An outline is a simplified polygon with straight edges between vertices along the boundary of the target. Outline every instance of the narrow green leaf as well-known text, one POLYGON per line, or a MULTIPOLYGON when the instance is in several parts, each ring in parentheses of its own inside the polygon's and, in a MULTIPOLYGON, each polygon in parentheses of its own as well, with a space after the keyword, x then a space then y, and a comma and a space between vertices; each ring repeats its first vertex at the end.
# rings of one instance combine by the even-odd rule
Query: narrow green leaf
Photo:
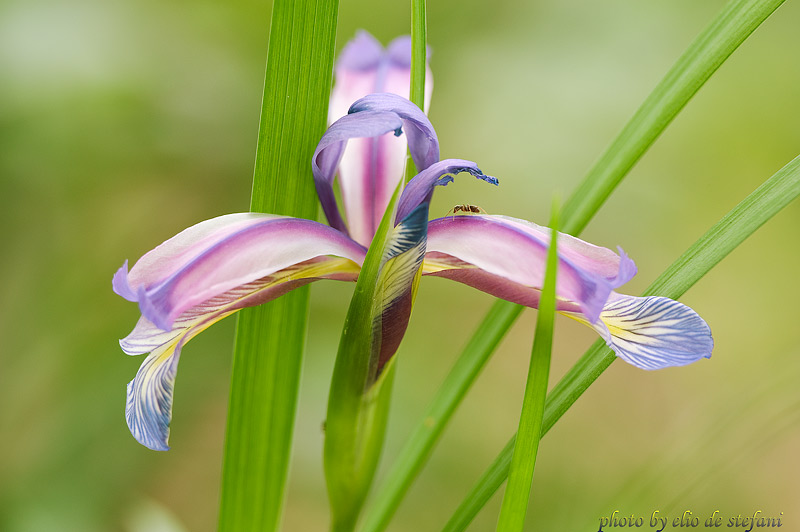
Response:
MULTIPOLYGON (((701 86, 736 48, 771 14, 782 4, 782 0, 732 0, 695 40, 645 101, 620 134, 607 149, 566 203, 562 212, 562 232, 578 235, 625 176, 701 86)), ((487 315, 445 381, 406 445, 401 450, 397 464, 391 469, 386 482, 376 494, 375 505, 368 513, 364 532, 379 532, 384 530, 408 489, 426 461, 449 419, 502 338, 523 310, 520 306, 498 300, 487 315), (483 344, 477 336, 483 330, 492 332, 495 341, 483 344)))
POLYGON ((606 151, 590 170, 579 187, 565 205, 563 213, 565 221, 563 231, 572 234, 580 233, 625 176, 691 98, 719 67, 758 26, 782 4, 784 0, 732 0, 723 10, 695 40, 656 87, 606 151))
MULTIPOLYGON (((412 48, 409 100, 421 109, 425 110, 424 103, 426 68, 427 70, 427 33, 426 10, 426 0, 412 0, 411 32, 412 48)), ((406 178, 408 182, 416 175, 417 171, 411 158, 407 156, 406 178)))
POLYGON ((427 37, 426 4, 426 0, 412 0, 412 26, 411 30, 412 44, 411 78, 410 97, 410 101, 415 104, 421 109, 424 109, 425 80, 427 60, 426 55, 427 37))
POLYGON ((558 217, 557 207, 554 203, 550 224, 552 235, 548 251, 545 277, 541 296, 529 371, 523 402, 518 431, 513 451, 507 486, 500 511, 497 528, 498 532, 522 531, 527 510, 535 464, 542 430, 543 415, 550 367, 556 304, 556 281, 558 265, 557 245, 558 217))
MULTIPOLYGON (((765 182, 720 220, 659 276, 642 295, 658 295, 677 299, 699 280, 757 229, 800 195, 800 156, 798 156, 765 182)), ((552 390, 547 399, 542 430, 544 435, 616 358, 614 353, 599 339, 552 390)), ((487 470, 444 528, 445 532, 463 531, 507 477, 513 452, 515 438, 512 438, 487 470)))
MULTIPOLYGON (((279 529, 289 462, 307 319, 308 289, 302 288, 266 305, 241 311, 237 327, 222 478, 219 531, 273 531, 279 529)), ((325 128, 333 65, 338 0, 275 0, 273 10, 250 210, 315 219, 317 210, 317 201, 310 169, 310 160, 316 145, 325 128)))

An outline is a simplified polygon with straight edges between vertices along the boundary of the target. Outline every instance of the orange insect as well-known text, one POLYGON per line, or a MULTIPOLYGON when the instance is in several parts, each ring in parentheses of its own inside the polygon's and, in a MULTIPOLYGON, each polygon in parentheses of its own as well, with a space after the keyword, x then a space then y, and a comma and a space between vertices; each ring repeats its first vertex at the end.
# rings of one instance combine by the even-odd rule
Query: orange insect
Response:
POLYGON ((460 204, 456 205, 445 214, 445 217, 452 212, 453 218, 455 217, 456 213, 462 212, 465 214, 484 214, 487 212, 479 206, 468 204, 460 204))

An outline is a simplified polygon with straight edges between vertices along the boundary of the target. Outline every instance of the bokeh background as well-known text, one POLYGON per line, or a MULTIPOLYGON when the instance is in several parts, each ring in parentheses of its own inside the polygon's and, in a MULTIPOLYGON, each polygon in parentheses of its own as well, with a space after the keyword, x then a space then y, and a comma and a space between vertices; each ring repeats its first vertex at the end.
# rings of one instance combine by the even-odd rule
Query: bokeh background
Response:
MULTIPOLYGON (((216 325, 186 347, 176 387, 171 452, 158 454, 141 447, 129 436, 123 417, 125 388, 142 359, 124 356, 116 342, 134 326, 138 309, 110 292, 112 272, 191 223, 248 208, 269 18, 267 2, 200 0, 193 1, 7 0, 0 5, 0 280, 0 530, 12 532, 215 531, 234 319, 216 325)), ((800 329, 797 325, 800 207, 796 202, 761 229, 683 297, 709 322, 717 342, 713 358, 686 368, 647 373, 616 362, 543 440, 533 489, 528 530, 596 531, 599 518, 615 510, 648 518, 655 509, 672 516, 689 509, 702 520, 717 509, 723 515, 782 514, 786 530, 800 528, 800 329)), ((445 157, 468 157, 502 180, 499 189, 463 180, 438 192, 431 212, 442 215, 455 203, 474 203, 489 211, 545 222, 554 192, 564 199, 686 46, 723 6, 723 1, 557 0, 475 2, 468 0, 439 0, 428 5, 435 88, 431 111, 445 157)), ((662 136, 585 231, 584 238, 609 247, 620 245, 637 261, 640 273, 624 290, 637 294, 730 208, 800 152, 800 5, 790 1, 762 26, 713 77, 662 136)), ((516 428, 536 312, 526 311, 468 396, 397 515, 391 531, 437 531, 516 428)), ((439 279, 424 279, 401 357, 383 472, 492 300, 488 295, 439 279)), ((321 466, 323 420, 334 353, 352 286, 330 282, 315 284, 284 527, 288 531, 326 530, 328 513, 321 466)), ((341 0, 338 47, 363 27, 386 43, 410 27, 408 3, 341 0)), ((595 338, 590 330, 563 318, 558 320, 551 383, 555 383, 595 338)), ((493 530, 501 497, 495 495, 470 530, 493 530)))

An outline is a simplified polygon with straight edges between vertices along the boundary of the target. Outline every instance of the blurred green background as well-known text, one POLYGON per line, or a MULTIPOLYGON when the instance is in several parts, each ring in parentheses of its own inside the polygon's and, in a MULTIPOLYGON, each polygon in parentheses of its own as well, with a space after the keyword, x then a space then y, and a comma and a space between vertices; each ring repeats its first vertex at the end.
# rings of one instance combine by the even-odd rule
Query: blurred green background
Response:
MULTIPOLYGON (((0 335, 0 530, 14 532, 65 531, 215 531, 234 319, 215 326, 186 347, 177 384, 170 453, 151 452, 133 441, 123 419, 125 387, 142 360, 124 355, 116 344, 135 324, 138 309, 110 292, 112 272, 180 230, 203 219, 248 208, 270 9, 264 2, 151 0, 137 2, 6 0, 0 6, 0 217, 2 224, 0 335)), ((796 202, 766 225, 684 297, 711 325, 716 341, 714 357, 690 367, 647 373, 616 362, 542 442, 528 523, 530 530, 593 531, 612 510, 648 517, 655 509, 673 516, 687 509, 703 519, 717 508, 724 515, 783 512, 786 529, 800 528, 800 329, 797 325, 800 207, 796 202)), ((489 211, 545 222, 554 191, 564 199, 680 53, 722 7, 723 1, 557 0, 480 2, 441 0, 429 4, 429 30, 435 86, 431 112, 446 157, 466 157, 502 180, 499 189, 463 180, 438 192, 431 212, 441 216, 455 203, 474 203, 489 211)), ((637 261, 640 274, 623 291, 636 294, 723 214, 800 151, 800 5, 788 2, 744 44, 692 101, 636 168, 582 236, 600 245, 621 246, 637 261)), ((437 531, 516 428, 536 312, 528 310, 485 370, 398 513, 391 531, 437 531)), ((396 453, 492 298, 442 279, 424 279, 400 358, 384 468, 396 453)), ((328 282, 315 284, 284 527, 288 531, 326 530, 328 513, 321 466, 323 420, 334 353, 352 285, 328 282)), ((410 28, 408 3, 341 0, 338 48, 361 27, 387 42, 410 28)), ((595 338, 590 330, 563 318, 557 320, 553 384, 595 338)), ((500 499, 496 495, 470 530, 493 530, 500 499)))

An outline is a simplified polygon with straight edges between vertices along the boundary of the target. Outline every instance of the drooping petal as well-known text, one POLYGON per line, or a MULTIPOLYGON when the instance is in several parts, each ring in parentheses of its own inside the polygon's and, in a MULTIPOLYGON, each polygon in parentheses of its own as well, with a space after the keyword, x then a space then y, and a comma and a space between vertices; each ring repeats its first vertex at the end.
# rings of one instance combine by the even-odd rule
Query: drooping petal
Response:
POLYGON ((460 159, 447 159, 438 162, 421 171, 406 185, 398 202, 396 221, 401 221, 422 203, 429 204, 436 186, 445 186, 454 180, 454 176, 460 173, 468 173, 491 184, 498 185, 498 179, 484 174, 474 162, 460 159))
MULTIPOLYGON (((544 275, 546 254, 549 243, 549 230, 524 221, 511 218, 485 215, 447 217, 429 222, 428 253, 423 273, 453 279, 507 300, 537 308, 544 275)), ((635 265, 624 253, 619 256, 610 251, 564 235, 559 246, 559 264, 557 288, 557 309, 582 313, 590 323, 595 323, 613 289, 628 281, 636 272, 635 265)))
POLYGON ((279 216, 278 215, 232 215, 225 217, 230 223, 216 219, 190 228, 169 240, 146 255, 128 273, 122 268, 114 277, 114 290, 125 296, 135 295, 143 315, 161 329, 169 330, 177 317, 192 307, 228 291, 317 257, 334 256, 346 259, 358 265, 363 261, 365 250, 341 233, 327 226, 312 221, 279 216))
POLYGON ((710 358, 713 347, 713 340, 710 329, 706 323, 695 311, 683 304, 665 297, 636 297, 613 293, 605 306, 598 321, 592 325, 609 346, 620 358, 641 369, 651 370, 690 364, 702 358, 710 358))
MULTIPOLYGON (((373 157, 372 149, 361 157, 351 156, 346 159, 346 167, 343 174, 340 166, 348 141, 352 139, 365 139, 369 140, 383 136, 388 133, 399 136, 402 132, 403 121, 397 114, 386 111, 369 111, 345 116, 332 124, 324 134, 319 143, 312 158, 312 170, 318 195, 329 224, 340 231, 347 233, 364 246, 368 246, 374 233, 372 226, 373 213, 375 209, 375 181, 378 175, 383 175, 392 169, 383 167, 385 161, 373 157), (340 182, 349 225, 345 224, 337 207, 332 184, 339 168, 340 182), (372 228, 367 238, 363 236, 372 228)), ((397 174, 402 175, 402 166, 397 174)))
POLYGON ((127 354, 136 355, 150 352, 133 380, 128 384, 126 415, 129 428, 137 441, 154 450, 167 450, 174 384, 181 349, 185 343, 208 327, 240 309, 269 301, 293 289, 319 279, 333 279, 355 281, 360 267, 351 260, 337 257, 319 257, 287 268, 260 279, 237 287, 191 308, 175 319, 170 330, 164 331, 145 318, 141 317, 134 330, 119 343, 127 354))
MULTIPOLYGON (((403 176, 407 147, 406 137, 387 133, 369 138, 354 138, 349 142, 339 165, 339 182, 350 236, 363 245, 368 246, 395 189, 399 181, 403 176)), ((344 47, 337 63, 335 72, 336 82, 332 91, 329 112, 329 124, 347 114, 350 106, 357 100, 372 93, 393 93, 406 99, 409 98, 411 45, 410 37, 400 37, 391 42, 385 51, 377 40, 365 31, 359 31, 354 39, 344 47)), ((327 186, 320 196, 325 196, 323 203, 330 206, 325 209, 326 215, 334 207, 332 189, 329 194, 327 186)), ((433 85, 431 71, 427 68, 426 83, 426 109, 429 102, 433 85)), ((338 229, 340 216, 338 212, 328 215, 329 222, 338 229)))
POLYGON ((129 429, 136 440, 150 449, 164 451, 169 449, 168 442, 172 405, 172 396, 179 355, 176 351, 176 346, 171 344, 152 352, 145 360, 133 380, 128 383, 125 415, 129 429))

